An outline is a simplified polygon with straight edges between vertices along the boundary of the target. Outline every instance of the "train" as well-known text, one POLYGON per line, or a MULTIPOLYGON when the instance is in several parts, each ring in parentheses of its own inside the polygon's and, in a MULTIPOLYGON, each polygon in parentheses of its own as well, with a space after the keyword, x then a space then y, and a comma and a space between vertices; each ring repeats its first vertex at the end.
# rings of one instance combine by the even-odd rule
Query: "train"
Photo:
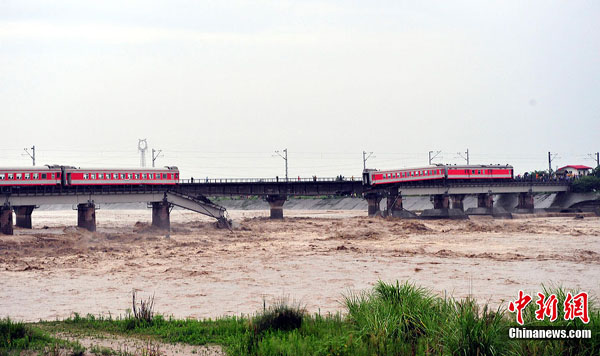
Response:
POLYGON ((173 185, 179 183, 179 172, 178 168, 173 166, 156 169, 154 168, 77 168, 72 166, 52 165, 48 165, 41 167, 0 167, 0 187, 5 186, 17 187, 26 186, 79 186, 124 185, 173 185))
POLYGON ((363 172, 363 184, 371 186, 395 184, 408 184, 428 182, 455 181, 502 181, 514 178, 514 171, 512 166, 508 165, 440 165, 422 167, 390 170, 383 170, 365 169, 363 172))
MULTIPOLYGON (((179 183, 179 169, 173 165, 161 168, 79 168, 71 166, 55 165, 47 165, 42 167, 18 167, 8 168, 0 167, 0 187, 7 186, 13 187, 30 186, 91 186, 114 185, 174 185, 179 183)), ((366 169, 363 173, 363 184, 371 186, 395 184, 416 184, 430 181, 434 182, 445 181, 501 181, 515 178, 512 165, 440 165, 391 170, 382 170, 366 169)))

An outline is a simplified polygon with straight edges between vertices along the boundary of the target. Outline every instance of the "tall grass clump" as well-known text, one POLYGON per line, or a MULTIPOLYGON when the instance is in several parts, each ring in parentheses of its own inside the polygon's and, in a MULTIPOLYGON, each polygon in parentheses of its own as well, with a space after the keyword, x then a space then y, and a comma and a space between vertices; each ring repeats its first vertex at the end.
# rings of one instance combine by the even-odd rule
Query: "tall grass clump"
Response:
POLYGON ((138 307, 136 300, 136 293, 134 290, 132 293, 132 308, 134 315, 135 319, 146 322, 147 323, 151 323, 153 319, 154 315, 153 306, 154 308, 154 294, 146 300, 141 300, 138 307))
POLYGON ((303 319, 306 313, 305 309, 296 303, 290 305, 286 298, 281 298, 268 308, 264 308, 262 312, 257 314, 251 321, 251 328, 254 332, 259 334, 269 330, 288 331, 300 328, 303 319))
POLYGON ((487 305, 480 307, 476 301, 470 298, 460 301, 456 301, 452 300, 446 301, 448 309, 446 314, 447 318, 441 335, 442 348, 446 354, 453 355, 503 355, 507 353, 510 343, 507 336, 508 332, 507 324, 503 310, 499 309, 495 311, 489 309, 487 305))
POLYGON ((136 294, 135 289, 132 293, 132 307, 133 315, 127 318, 125 328, 129 330, 140 327, 147 327, 153 325, 155 320, 154 307, 154 295, 145 300, 143 299, 138 302, 136 300, 136 294))
MULTIPOLYGON (((249 320, 249 327, 242 344, 245 352, 249 354, 254 353, 263 354, 258 351, 265 335, 272 333, 290 332, 299 329, 302 325, 303 320, 306 315, 305 309, 296 303, 290 304, 286 298, 281 298, 272 305, 268 307, 264 306, 262 312, 257 313, 254 317, 249 320)), ((276 339, 270 338, 266 338, 269 340, 265 344, 272 342, 276 339)), ((271 349, 278 346, 273 345, 267 348, 271 349)))
POLYGON ((55 340, 41 331, 23 323, 13 321, 8 318, 5 319, 0 319, 0 355, 4 356, 13 353, 19 354, 18 351, 33 348, 41 348, 48 344, 57 342, 55 340))
POLYGON ((437 332, 439 320, 444 307, 428 290, 407 282, 403 283, 389 284, 379 281, 372 292, 364 292, 357 294, 351 294, 345 297, 345 304, 348 311, 348 321, 354 326, 355 334, 364 344, 369 354, 383 355, 394 354, 413 354, 420 350, 424 352, 432 351, 433 345, 431 339, 437 332))

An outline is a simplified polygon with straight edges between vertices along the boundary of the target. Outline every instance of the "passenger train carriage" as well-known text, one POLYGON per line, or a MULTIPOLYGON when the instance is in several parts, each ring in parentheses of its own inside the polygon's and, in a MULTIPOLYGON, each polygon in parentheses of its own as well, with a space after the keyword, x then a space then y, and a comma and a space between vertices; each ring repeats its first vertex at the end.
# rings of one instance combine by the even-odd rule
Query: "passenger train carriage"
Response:
POLYGON ((368 169, 363 172, 363 185, 374 185, 397 184, 430 181, 442 181, 449 180, 456 181, 461 180, 465 181, 494 180, 500 180, 513 179, 513 167, 509 165, 464 165, 460 166, 452 165, 438 165, 434 166, 381 171, 377 170, 368 169))
POLYGON ((56 168, 57 167, 52 168, 48 166, 42 167, 30 167, 26 168, 20 167, 6 167, 0 168, 0 186, 23 186, 46 185, 60 185, 61 183, 62 172, 60 167, 56 168))
POLYGON ((179 171, 177 167, 167 167, 160 169, 148 168, 79 168, 68 166, 62 166, 54 165, 52 166, 36 167, 0 168, 0 186, 37 186, 58 185, 67 186, 90 185, 169 185, 178 183, 179 179, 179 171))

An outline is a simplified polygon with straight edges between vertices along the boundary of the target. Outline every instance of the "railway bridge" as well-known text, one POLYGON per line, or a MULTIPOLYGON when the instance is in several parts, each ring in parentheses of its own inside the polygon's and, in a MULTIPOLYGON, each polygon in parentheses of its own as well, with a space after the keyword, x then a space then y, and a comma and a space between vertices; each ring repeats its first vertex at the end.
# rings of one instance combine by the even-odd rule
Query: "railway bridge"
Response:
POLYGON ((270 218, 283 218, 283 206, 289 196, 346 196, 363 197, 368 201, 368 216, 384 215, 409 218, 414 218, 418 216, 402 207, 403 196, 427 195, 431 197, 433 208, 422 212, 420 218, 463 218, 470 214, 487 214, 499 216, 514 212, 533 212, 534 207, 533 194, 538 193, 567 192, 570 186, 565 182, 526 182, 472 183, 446 182, 435 184, 402 184, 372 187, 363 185, 361 180, 332 178, 316 178, 287 180, 270 178, 240 179, 223 179, 180 180, 179 184, 166 186, 157 185, 69 186, 39 186, 12 188, 3 186, 0 190, 0 233, 13 234, 13 210, 16 216, 16 225, 25 228, 32 228, 31 214, 37 206, 55 204, 70 204, 78 208, 78 226, 94 231, 96 227, 95 204, 145 202, 152 205, 152 225, 168 230, 170 226, 169 211, 175 206, 194 211, 215 218, 221 226, 228 226, 226 209, 213 203, 205 197, 224 196, 260 196, 270 204, 270 218), (518 203, 513 212, 494 205, 494 196, 517 195, 518 203), (478 207, 464 211, 462 202, 466 195, 477 195, 478 207), (382 211, 379 204, 384 197, 388 198, 386 208, 382 211))
POLYGON ((465 213, 472 214, 486 214, 498 216, 504 216, 510 212, 494 206, 494 196, 503 195, 517 195, 518 203, 513 212, 520 213, 533 212, 534 206, 533 194, 538 193, 546 193, 569 192, 569 182, 516 181, 496 182, 450 182, 399 184, 380 186, 364 186, 360 180, 347 179, 326 178, 322 179, 303 179, 284 181, 277 179, 209 179, 197 181, 185 180, 176 188, 189 195, 220 196, 263 196, 270 206, 271 218, 283 218, 283 205, 289 196, 318 196, 327 195, 364 197, 368 203, 368 216, 385 215, 410 218, 418 217, 413 213, 405 210, 402 205, 402 196, 430 196, 433 203, 433 209, 423 212, 420 217, 427 218, 439 218, 466 217, 465 213), (465 212, 463 208, 463 200, 466 195, 478 195, 478 207, 465 212), (385 196, 387 200, 387 207, 382 211, 379 204, 385 196))

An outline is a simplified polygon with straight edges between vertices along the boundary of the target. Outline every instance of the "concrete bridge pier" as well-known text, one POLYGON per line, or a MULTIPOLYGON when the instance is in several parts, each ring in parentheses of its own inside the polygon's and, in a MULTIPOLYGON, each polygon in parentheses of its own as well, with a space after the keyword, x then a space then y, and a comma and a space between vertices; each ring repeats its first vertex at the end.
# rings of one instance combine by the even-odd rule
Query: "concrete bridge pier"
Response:
POLYGON ((450 199, 449 201, 449 196, 446 194, 438 194, 432 196, 432 200, 434 208, 435 209, 448 209, 450 205, 449 206, 450 199))
POLYGON ((170 231, 170 204, 165 201, 160 202, 152 202, 152 226, 162 229, 170 231))
POLYGON ((424 210, 420 217, 424 219, 467 219, 468 217, 463 210, 463 205, 464 195, 458 194, 452 197, 452 208, 450 208, 450 196, 447 194, 436 194, 431 197, 433 205, 433 209, 424 210))
POLYGON ((494 210, 493 206, 494 202, 494 198, 492 194, 488 193, 478 193, 477 196, 477 208, 470 208, 466 211, 468 215, 494 215, 494 210))
POLYGON ((370 217, 379 216, 381 215, 380 206, 380 202, 382 199, 382 195, 378 193, 368 193, 364 195, 364 197, 367 201, 368 205, 368 216, 370 217))
POLYGON ((467 211, 467 215, 490 215, 496 218, 512 218, 512 215, 503 208, 501 207, 494 207, 494 195, 490 193, 478 193, 477 196, 477 208, 469 208, 467 211))
POLYGON ((534 202, 533 193, 530 191, 531 192, 527 192, 519 193, 518 198, 518 204, 514 211, 516 213, 533 213, 534 211, 534 202))
POLYGON ((35 206, 18 206, 14 207, 16 218, 16 226, 28 229, 32 229, 32 218, 31 216, 35 206))
POLYGON ((403 218, 418 218, 418 216, 412 212, 404 209, 403 206, 402 196, 396 187, 393 188, 389 188, 387 192, 387 203, 386 216, 396 217, 403 218))
POLYGON ((283 219, 283 206, 288 196, 284 195, 267 195, 266 200, 269 203, 270 207, 270 218, 273 219, 283 219))
POLYGON ((464 212, 464 207, 463 203, 465 196, 465 194, 454 194, 450 196, 452 204, 452 208, 454 209, 463 210, 464 212))
POLYGON ((489 209, 493 208, 494 200, 494 198, 492 194, 486 193, 481 193, 483 194, 478 194, 477 199, 478 197, 478 208, 482 208, 489 209))
POLYGON ((0 206, 0 233, 7 235, 13 235, 13 225, 12 208, 8 205, 3 205, 5 206, 0 206))
POLYGON ((96 225, 95 204, 92 202, 87 202, 89 203, 78 204, 77 208, 78 210, 78 221, 77 226, 83 228, 87 229, 87 230, 92 232, 96 231, 96 225))

